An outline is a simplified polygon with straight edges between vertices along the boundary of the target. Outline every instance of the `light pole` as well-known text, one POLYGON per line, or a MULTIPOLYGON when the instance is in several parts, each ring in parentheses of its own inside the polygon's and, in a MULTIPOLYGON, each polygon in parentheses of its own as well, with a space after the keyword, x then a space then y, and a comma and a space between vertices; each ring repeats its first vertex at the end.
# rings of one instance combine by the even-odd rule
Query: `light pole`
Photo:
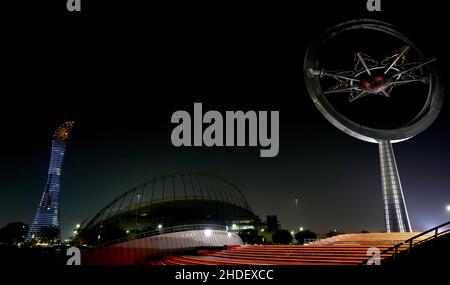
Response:
MULTIPOLYGON (((298 220, 297 220, 299 217, 298 207, 299 199, 297 198, 292 199, 294 200, 295 206, 295 220, 298 222, 298 220)), ((294 228, 299 228, 297 227, 298 225, 299 224, 295 225, 294 224, 294 228)))

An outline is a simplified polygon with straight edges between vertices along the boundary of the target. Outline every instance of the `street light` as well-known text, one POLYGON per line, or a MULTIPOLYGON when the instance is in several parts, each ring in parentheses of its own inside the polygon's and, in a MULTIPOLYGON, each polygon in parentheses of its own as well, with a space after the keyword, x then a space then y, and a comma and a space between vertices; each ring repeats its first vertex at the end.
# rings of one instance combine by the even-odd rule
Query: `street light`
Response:
POLYGON ((300 226, 299 231, 303 231, 304 229, 305 228, 301 227, 300 226))
POLYGON ((446 210, 449 212, 450 212, 450 204, 446 206, 446 210))
POLYGON ((78 225, 77 223, 76 228, 79 229, 81 225, 79 223, 78 225))
POLYGON ((162 224, 159 224, 158 227, 158 229, 161 229, 162 228, 162 224))

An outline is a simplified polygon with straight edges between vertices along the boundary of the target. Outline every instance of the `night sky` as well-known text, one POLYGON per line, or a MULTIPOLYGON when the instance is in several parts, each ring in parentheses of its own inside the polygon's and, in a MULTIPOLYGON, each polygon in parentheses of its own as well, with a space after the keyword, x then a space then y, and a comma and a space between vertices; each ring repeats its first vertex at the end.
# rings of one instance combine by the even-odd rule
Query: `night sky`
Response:
MULTIPOLYGON (((67 236, 76 224, 95 213, 119 194, 146 180, 165 174, 188 170, 201 170, 219 174, 239 186, 255 212, 264 220, 267 214, 277 214, 283 227, 290 230, 301 226, 321 233, 333 229, 349 232, 363 230, 384 231, 383 209, 377 145, 357 140, 336 129, 317 110, 306 91, 302 70, 304 53, 310 41, 330 26, 351 19, 367 17, 385 20, 395 25, 421 47, 426 56, 437 57, 444 83, 450 82, 446 66, 450 64, 449 42, 441 36, 448 22, 444 9, 431 1, 415 6, 409 1, 399 1, 398 7, 384 0, 381 14, 366 12, 365 1, 336 1, 292 7, 255 4, 251 6, 150 6, 140 7, 113 1, 97 1, 96 7, 86 2, 82 16, 67 15, 61 7, 43 13, 15 10, 23 7, 14 6, 7 12, 13 17, 2 17, 2 26, 7 29, 2 37, 2 70, 0 126, 2 137, 0 141, 0 226, 15 221, 31 223, 46 182, 52 134, 56 126, 69 119, 76 123, 68 145, 62 179, 62 236, 67 236), (170 122, 172 112, 185 109, 192 114, 194 102, 203 102, 203 110, 280 110, 280 152, 276 158, 259 158, 259 147, 201 148, 177 148, 171 145, 170 135, 174 126, 170 122), (299 198, 298 214, 295 210, 294 198, 299 198)), ((441 114, 430 128, 413 138, 394 147, 413 230, 423 230, 449 220, 450 215, 444 208, 450 201, 450 107, 447 96, 441 114)))

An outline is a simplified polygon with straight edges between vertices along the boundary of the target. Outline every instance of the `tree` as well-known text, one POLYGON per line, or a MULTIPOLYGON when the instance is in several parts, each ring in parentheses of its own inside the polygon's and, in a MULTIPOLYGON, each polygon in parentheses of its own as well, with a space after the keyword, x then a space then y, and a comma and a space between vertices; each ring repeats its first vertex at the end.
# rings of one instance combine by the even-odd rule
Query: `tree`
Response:
POLYGON ((97 236, 93 230, 88 230, 85 228, 81 228, 78 232, 74 237, 72 241, 73 244, 77 246, 80 246, 86 244, 91 245, 96 243, 97 241, 98 233, 97 236))
POLYGON ((302 230, 304 231, 300 231, 295 234, 295 238, 300 244, 304 244, 305 241, 303 240, 308 239, 315 239, 317 238, 317 234, 316 233, 309 230, 302 230))
POLYGON ((283 229, 275 232, 272 237, 272 240, 274 244, 288 244, 292 242, 292 236, 288 230, 283 230, 283 229))
POLYGON ((103 231, 101 231, 101 237, 100 241, 102 242, 106 241, 110 241, 127 237, 126 231, 118 226, 119 225, 104 225, 103 227, 103 231))
POLYGON ((270 244, 272 243, 272 235, 274 235, 270 232, 264 231, 266 232, 262 232, 258 234, 262 237, 263 240, 263 243, 270 244))
POLYGON ((28 225, 20 222, 11 222, 13 223, 8 223, 7 225, 0 229, 0 243, 4 243, 10 245, 16 245, 20 243, 24 242, 29 229, 28 225))
POLYGON ((249 244, 261 244, 262 242, 262 237, 259 235, 257 230, 253 229, 247 229, 240 231, 239 234, 238 234, 244 243, 249 244))
POLYGON ((340 232, 336 230, 332 230, 328 231, 326 234, 325 232, 325 236, 329 238, 330 237, 336 236, 337 235, 344 234, 344 232, 340 232))
POLYGON ((60 234, 59 227, 49 226, 47 227, 42 227, 38 234, 38 238, 41 242, 51 244, 57 242, 60 234))

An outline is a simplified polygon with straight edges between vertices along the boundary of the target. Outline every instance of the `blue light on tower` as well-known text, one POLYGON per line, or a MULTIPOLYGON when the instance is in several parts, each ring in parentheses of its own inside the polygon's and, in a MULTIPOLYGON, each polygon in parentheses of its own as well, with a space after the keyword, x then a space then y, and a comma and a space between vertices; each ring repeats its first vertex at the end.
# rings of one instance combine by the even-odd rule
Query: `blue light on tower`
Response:
POLYGON ((56 130, 53 135, 49 170, 48 171, 48 175, 47 182, 34 219, 27 236, 27 241, 34 239, 39 240, 41 230, 45 228, 54 228, 58 230, 58 235, 57 239, 60 240, 60 193, 62 169, 65 152, 68 138, 74 124, 73 120, 65 123, 56 130))

